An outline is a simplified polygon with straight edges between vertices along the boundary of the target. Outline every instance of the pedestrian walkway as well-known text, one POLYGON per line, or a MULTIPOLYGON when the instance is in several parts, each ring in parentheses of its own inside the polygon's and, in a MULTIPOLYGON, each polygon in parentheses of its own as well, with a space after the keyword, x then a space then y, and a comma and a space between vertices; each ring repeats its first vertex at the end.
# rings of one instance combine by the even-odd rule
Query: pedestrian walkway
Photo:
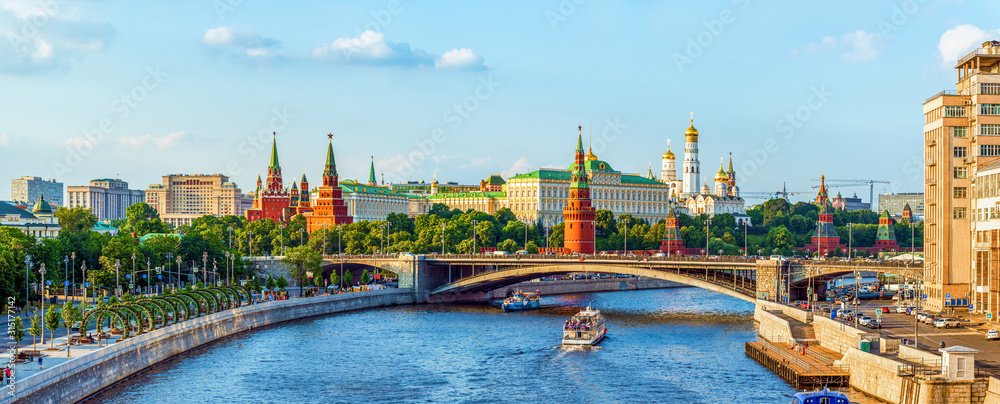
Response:
MULTIPOLYGON (((40 342, 35 346, 43 356, 43 365, 41 371, 65 362, 69 360, 69 355, 76 358, 103 348, 116 342, 120 336, 111 336, 110 340, 103 340, 100 346, 97 342, 72 345, 68 351, 66 345, 67 339, 66 332, 56 333, 57 337, 53 341, 47 332, 44 344, 40 342)), ((30 362, 14 363, 13 370, 16 381, 40 372, 37 357, 32 357, 30 362)), ((21 341, 18 345, 18 352, 30 351, 34 348, 30 337, 25 341, 21 341)), ((9 362, 12 356, 10 351, 5 350, 0 355, 0 362, 9 362)), ((74 337, 79 335, 79 331, 72 331, 69 336, 74 337)), ((94 335, 98 332, 94 329, 88 333, 94 335)))

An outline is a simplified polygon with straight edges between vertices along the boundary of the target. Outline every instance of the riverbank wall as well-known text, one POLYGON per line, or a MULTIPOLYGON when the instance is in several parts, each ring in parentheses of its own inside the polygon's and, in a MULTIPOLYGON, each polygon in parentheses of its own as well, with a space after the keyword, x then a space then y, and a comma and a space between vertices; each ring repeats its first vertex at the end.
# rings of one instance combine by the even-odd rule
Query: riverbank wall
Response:
POLYGON ((413 292, 408 289, 388 289, 390 290, 360 292, 280 301, 241 307, 189 320, 139 335, 60 364, 8 386, 0 404, 14 403, 57 404, 77 402, 128 377, 149 367, 194 348, 238 333, 287 321, 348 311, 386 306, 414 304, 413 292))
POLYGON ((842 355, 838 358, 824 356, 822 360, 832 360, 833 365, 847 368, 850 374, 849 384, 852 388, 889 403, 908 404, 1000 404, 1000 379, 979 376, 965 380, 950 380, 942 366, 942 356, 938 353, 898 344, 898 339, 869 330, 856 328, 821 315, 814 315, 810 311, 766 301, 758 301, 754 316, 761 337, 773 342, 783 342, 800 343, 807 340, 809 347, 815 344, 842 355), (860 349, 860 341, 864 339, 872 341, 872 352, 865 352, 860 349))
POLYGON ((506 298, 508 292, 520 291, 527 292, 537 292, 544 296, 583 293, 641 290, 682 287, 688 287, 687 285, 653 278, 610 278, 608 279, 597 279, 538 281, 524 282, 490 291, 478 293, 450 294, 435 295, 428 298, 428 302, 437 303, 468 301, 486 301, 506 298))

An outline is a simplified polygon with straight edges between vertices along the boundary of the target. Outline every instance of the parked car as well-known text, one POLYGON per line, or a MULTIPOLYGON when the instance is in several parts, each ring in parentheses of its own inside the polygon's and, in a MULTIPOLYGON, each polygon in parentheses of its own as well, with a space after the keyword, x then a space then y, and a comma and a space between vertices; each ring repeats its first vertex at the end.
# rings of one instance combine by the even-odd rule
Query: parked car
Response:
POLYGON ((934 320, 934 326, 938 328, 956 328, 960 326, 960 322, 956 319, 952 318, 939 318, 934 320))
POLYGON ((871 320, 867 325, 868 328, 875 329, 882 329, 880 321, 876 320, 871 320))
POLYGON ((989 340, 1000 340, 1000 331, 996 330, 987 330, 986 335, 986 339, 989 340))
POLYGON ((858 324, 865 326, 869 325, 873 320, 873 319, 867 316, 862 316, 858 318, 858 324))
POLYGON ((787 259, 784 256, 780 255, 771 255, 770 258, 771 261, 782 261, 787 259))
POLYGON ((922 321, 923 323, 933 325, 935 320, 939 319, 933 315, 927 314, 922 321))
POLYGON ((905 306, 897 306, 895 312, 898 313, 906 313, 907 311, 907 307, 905 306))

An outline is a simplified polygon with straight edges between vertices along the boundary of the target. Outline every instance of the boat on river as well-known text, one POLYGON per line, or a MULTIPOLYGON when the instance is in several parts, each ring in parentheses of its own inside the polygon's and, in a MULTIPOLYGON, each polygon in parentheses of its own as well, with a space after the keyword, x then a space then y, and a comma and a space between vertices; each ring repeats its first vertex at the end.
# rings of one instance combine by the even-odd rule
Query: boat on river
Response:
POLYGON ((796 393, 793 397, 792 404, 851 404, 847 396, 841 392, 835 391, 831 391, 825 388, 823 390, 819 391, 796 393))
POLYGON ((519 311, 536 309, 540 308, 539 293, 531 293, 518 291, 505 299, 502 304, 502 308, 504 312, 519 311))
POLYGON ((562 345, 596 345, 605 337, 606 333, 605 319, 601 315, 600 311, 589 306, 575 315, 564 324, 562 345))

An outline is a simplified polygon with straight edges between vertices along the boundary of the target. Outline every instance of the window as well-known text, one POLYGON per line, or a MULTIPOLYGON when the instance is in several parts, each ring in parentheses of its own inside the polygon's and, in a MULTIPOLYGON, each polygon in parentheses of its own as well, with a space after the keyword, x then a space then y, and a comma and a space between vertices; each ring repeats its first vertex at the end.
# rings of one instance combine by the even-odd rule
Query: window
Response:
POLYGON ((966 208, 962 207, 955 207, 957 208, 953 208, 953 218, 956 219, 962 219, 966 218, 966 208))
POLYGON ((965 110, 963 106, 944 106, 944 117, 965 117, 965 110))
POLYGON ((985 115, 1000 115, 1000 104, 980 104, 980 114, 985 115))
POLYGON ((967 187, 954 187, 954 198, 966 198, 967 196, 967 187))
POLYGON ((966 157, 967 155, 967 148, 963 146, 959 147, 954 147, 953 150, 953 157, 960 158, 966 157))
POLYGON ((955 167, 954 170, 954 178, 957 179, 963 179, 967 178, 967 168, 965 167, 955 167))
POLYGON ((966 127, 950 127, 950 130, 953 137, 958 138, 966 138, 967 136, 966 127))
POLYGON ((992 136, 1000 136, 1000 124, 981 124, 980 126, 979 135, 992 136))
POLYGON ((1000 83, 980 83, 980 94, 991 95, 1000 95, 1000 83))
POLYGON ((1000 156, 1000 145, 980 145, 980 152, 979 156, 988 157, 993 157, 1000 156))

